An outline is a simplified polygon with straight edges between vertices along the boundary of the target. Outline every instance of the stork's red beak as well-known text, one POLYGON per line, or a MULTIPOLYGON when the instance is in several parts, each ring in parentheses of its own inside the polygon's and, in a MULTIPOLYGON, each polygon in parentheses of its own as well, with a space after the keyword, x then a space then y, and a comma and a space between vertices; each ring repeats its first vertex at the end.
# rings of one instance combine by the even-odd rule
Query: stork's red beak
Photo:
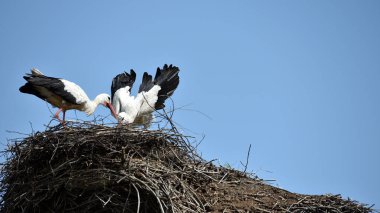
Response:
POLYGON ((109 103, 105 102, 105 105, 110 109, 113 116, 114 117, 117 119, 118 119, 118 117, 111 103, 109 103))

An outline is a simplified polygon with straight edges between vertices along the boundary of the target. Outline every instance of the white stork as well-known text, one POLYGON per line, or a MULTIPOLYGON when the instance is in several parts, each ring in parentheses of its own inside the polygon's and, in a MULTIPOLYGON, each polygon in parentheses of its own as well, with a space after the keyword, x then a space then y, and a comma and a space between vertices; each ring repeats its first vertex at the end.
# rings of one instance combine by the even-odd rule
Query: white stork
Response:
POLYGON ((50 77, 46 76, 34 67, 31 71, 31 74, 27 74, 23 77, 27 82, 23 86, 19 88, 20 92, 25 93, 32 94, 48 102, 55 107, 60 109, 53 115, 64 125, 65 118, 65 114, 66 110, 76 109, 77 110, 84 111, 87 115, 91 115, 95 110, 99 104, 101 104, 106 107, 110 109, 114 117, 117 116, 111 104, 111 100, 109 95, 105 94, 101 94, 97 96, 93 101, 89 99, 85 92, 76 84, 67 80, 59 78, 50 77), (63 114, 63 120, 60 121, 59 114, 62 110, 63 114))
POLYGON ((130 92, 136 77, 135 71, 131 70, 130 74, 126 72, 118 75, 113 79, 111 89, 112 104, 120 121, 125 124, 143 125, 146 129, 150 124, 153 119, 152 111, 162 109, 165 107, 164 103, 166 99, 172 95, 179 83, 179 68, 171 65, 169 66, 165 64, 163 69, 157 68, 156 74, 154 79, 146 72, 144 72, 142 82, 136 97, 130 96, 130 92))

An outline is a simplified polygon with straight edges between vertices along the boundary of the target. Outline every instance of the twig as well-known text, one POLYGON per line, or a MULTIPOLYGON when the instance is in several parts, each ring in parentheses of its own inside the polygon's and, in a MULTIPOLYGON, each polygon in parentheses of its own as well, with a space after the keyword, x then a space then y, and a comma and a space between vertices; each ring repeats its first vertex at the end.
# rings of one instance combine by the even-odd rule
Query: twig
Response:
POLYGON ((141 204, 140 199, 140 194, 138 189, 135 185, 135 184, 132 183, 132 185, 135 189, 137 194, 138 202, 138 204, 136 212, 139 213, 140 211, 140 202, 141 204))
POLYGON ((243 162, 239 162, 244 166, 244 170, 243 173, 247 173, 246 172, 248 166, 250 153, 251 148, 251 144, 250 143, 249 147, 246 159, 246 161, 245 165, 243 164, 241 163, 243 162))

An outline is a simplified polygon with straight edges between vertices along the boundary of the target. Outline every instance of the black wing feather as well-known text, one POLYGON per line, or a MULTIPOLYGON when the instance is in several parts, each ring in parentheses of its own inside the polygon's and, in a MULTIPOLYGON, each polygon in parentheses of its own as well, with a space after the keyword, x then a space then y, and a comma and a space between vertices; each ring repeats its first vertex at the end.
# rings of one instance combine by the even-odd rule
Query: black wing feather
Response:
POLYGON ((130 73, 125 72, 120 74, 113 78, 112 84, 111 87, 111 99, 113 99, 114 94, 118 89, 123 88, 127 86, 129 86, 129 92, 130 92, 134 83, 136 78, 136 74, 132 68, 130 71, 130 73))
POLYGON ((43 87, 50 91, 51 92, 59 96, 67 102, 69 102, 75 104, 79 104, 74 96, 70 93, 65 90, 64 89, 65 86, 62 81, 58 78, 50 77, 42 75, 25 74, 27 75, 23 78, 28 82, 23 86, 19 88, 20 92, 32 94, 44 100, 46 100, 47 96, 46 98, 38 89, 38 87, 43 87))
POLYGON ((144 72, 141 85, 140 85, 138 93, 143 92, 143 91, 146 92, 150 90, 154 85, 154 83, 152 79, 152 76, 150 75, 146 72, 144 72))
POLYGON ((155 110, 161 109, 165 107, 164 103, 166 99, 172 95, 179 84, 179 71, 180 71, 178 67, 172 65, 168 66, 169 65, 165 64, 162 70, 158 68, 155 76, 154 83, 156 85, 160 85, 161 89, 158 94, 158 99, 155 105, 155 110))
POLYGON ((31 94, 36 96, 43 100, 47 99, 37 90, 33 87, 33 85, 27 82, 27 83, 19 88, 19 91, 23 93, 31 94))
POLYGON ((145 72, 144 71, 143 79, 138 92, 148 92, 154 85, 158 85, 162 88, 161 89, 158 94, 158 99, 156 103, 155 104, 155 108, 156 110, 161 109, 165 107, 164 103, 166 99, 172 95, 179 84, 179 75, 178 77, 179 71, 180 71, 178 67, 172 65, 168 66, 166 63, 161 70, 158 66, 155 76, 153 81, 152 76, 145 72))

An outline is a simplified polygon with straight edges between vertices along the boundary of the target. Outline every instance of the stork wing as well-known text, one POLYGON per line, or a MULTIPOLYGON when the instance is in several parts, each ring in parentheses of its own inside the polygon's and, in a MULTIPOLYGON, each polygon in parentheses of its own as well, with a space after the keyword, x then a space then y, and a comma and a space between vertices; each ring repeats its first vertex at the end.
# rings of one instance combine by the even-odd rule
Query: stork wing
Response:
POLYGON ((44 88, 50 92, 59 96, 66 101, 70 103, 79 105, 84 103, 89 100, 86 94, 85 93, 79 86, 72 82, 62 79, 51 77, 45 76, 41 73, 32 72, 32 74, 28 74, 24 77, 25 81, 26 79, 30 85, 34 87, 40 87, 44 88))
POLYGON ((145 114, 153 112, 155 109, 155 105, 158 99, 158 93, 161 88, 160 86, 154 84, 154 82, 151 75, 150 75, 146 72, 144 72, 142 82, 139 88, 139 91, 137 95, 135 101, 136 99, 137 106, 135 106, 139 108, 139 114, 145 114))
POLYGON ((136 74, 132 68, 130 71, 130 73, 125 72, 120 74, 113 78, 111 88, 111 99, 113 99, 115 92, 121 88, 129 87, 128 90, 130 92, 134 83, 136 78, 136 74))
POLYGON ((165 107, 164 103, 166 99, 172 95, 178 86, 179 84, 179 75, 178 77, 179 71, 180 71, 178 67, 171 65, 164 64, 163 69, 157 68, 157 69, 155 77, 154 82, 155 85, 159 85, 161 88, 158 94, 158 99, 155 105, 155 109, 161 109, 165 107))
POLYGON ((139 114, 146 114, 155 111, 155 106, 159 97, 158 98, 158 94, 161 89, 162 88, 158 85, 154 85, 149 91, 143 91, 139 93, 138 94, 136 97, 136 103, 139 105, 136 107, 139 107, 139 114))
POLYGON ((143 100, 143 104, 141 104, 140 113, 149 112, 153 112, 155 108, 156 110, 161 109, 165 107, 164 101, 173 94, 179 83, 179 78, 178 74, 180 70, 176 66, 164 64, 163 69, 157 68, 156 74, 153 80, 151 75, 145 72, 143 76, 142 84, 141 84, 139 89, 139 93, 136 98, 138 100, 143 100))

